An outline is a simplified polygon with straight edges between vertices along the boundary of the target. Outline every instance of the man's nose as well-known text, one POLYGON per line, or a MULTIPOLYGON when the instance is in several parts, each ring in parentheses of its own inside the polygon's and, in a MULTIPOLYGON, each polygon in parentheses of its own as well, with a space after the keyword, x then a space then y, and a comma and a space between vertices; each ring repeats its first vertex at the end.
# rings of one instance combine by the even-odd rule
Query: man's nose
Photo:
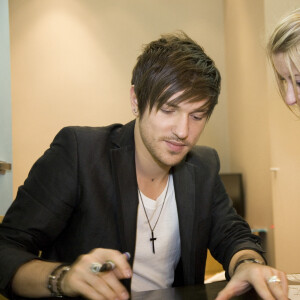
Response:
POLYGON ((189 133, 189 116, 187 115, 180 115, 177 119, 176 117, 175 123, 173 127, 173 132, 179 139, 183 140, 187 138, 189 133))

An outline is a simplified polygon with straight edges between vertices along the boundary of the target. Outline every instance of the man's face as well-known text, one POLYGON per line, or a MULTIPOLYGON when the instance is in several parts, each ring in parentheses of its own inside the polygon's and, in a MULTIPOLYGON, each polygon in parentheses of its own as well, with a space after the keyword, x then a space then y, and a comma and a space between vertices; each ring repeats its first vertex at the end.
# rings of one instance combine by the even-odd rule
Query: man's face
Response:
POLYGON ((196 143, 205 126, 207 118, 206 113, 203 107, 207 100, 203 100, 193 103, 183 102, 175 106, 170 103, 171 100, 178 96, 178 92, 165 104, 157 111, 155 106, 150 113, 148 107, 141 119, 137 118, 137 127, 135 136, 137 151, 139 151, 139 155, 147 159, 152 159, 162 167, 170 167, 179 163, 196 143))

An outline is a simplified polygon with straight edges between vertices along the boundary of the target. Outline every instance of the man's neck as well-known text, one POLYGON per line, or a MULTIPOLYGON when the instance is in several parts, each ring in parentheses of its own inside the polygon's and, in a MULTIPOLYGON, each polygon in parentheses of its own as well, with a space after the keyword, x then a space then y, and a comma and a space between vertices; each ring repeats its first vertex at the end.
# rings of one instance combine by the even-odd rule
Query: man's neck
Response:
POLYGON ((161 193, 164 189, 167 183, 170 169, 170 167, 157 163, 148 151, 142 141, 137 128, 135 128, 135 155, 136 171, 138 186, 142 193, 148 197, 155 200, 161 193))
POLYGON ((142 193, 148 197, 154 200, 159 196, 164 189, 167 183, 169 174, 170 168, 162 168, 158 165, 152 162, 152 163, 147 160, 143 159, 143 157, 139 157, 139 153, 136 151, 135 157, 136 165, 136 171, 138 186, 142 193))
POLYGON ((143 194, 149 198, 155 200, 159 197, 162 192, 167 184, 169 176, 169 173, 167 173, 162 177, 161 177, 154 179, 149 178, 142 175, 137 171, 137 179, 138 187, 143 194))

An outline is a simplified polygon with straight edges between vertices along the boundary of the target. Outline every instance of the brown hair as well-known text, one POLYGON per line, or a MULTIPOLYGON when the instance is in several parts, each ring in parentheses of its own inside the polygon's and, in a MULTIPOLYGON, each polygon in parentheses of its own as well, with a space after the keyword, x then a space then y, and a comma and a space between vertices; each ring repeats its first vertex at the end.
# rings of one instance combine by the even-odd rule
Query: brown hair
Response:
POLYGON ((138 107, 141 118, 148 106, 150 111, 155 107, 158 110, 171 97, 178 92, 183 92, 171 102, 177 104, 183 101, 195 102, 204 99, 208 99, 205 106, 207 117, 209 117, 218 101, 218 97, 220 92, 221 76, 212 59, 209 58, 201 47, 183 32, 175 34, 163 35, 161 38, 146 45, 142 54, 138 57, 136 65, 133 70, 131 83, 134 85, 134 89, 138 102, 138 107))

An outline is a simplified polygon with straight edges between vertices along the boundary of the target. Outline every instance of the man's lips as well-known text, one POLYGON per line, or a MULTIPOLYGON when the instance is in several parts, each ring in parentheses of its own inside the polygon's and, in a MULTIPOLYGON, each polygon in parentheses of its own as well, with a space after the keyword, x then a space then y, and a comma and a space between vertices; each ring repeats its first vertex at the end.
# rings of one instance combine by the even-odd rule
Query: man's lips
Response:
POLYGON ((187 146, 185 143, 180 142, 172 140, 165 140, 166 143, 169 149, 176 152, 182 151, 183 148, 187 146))

